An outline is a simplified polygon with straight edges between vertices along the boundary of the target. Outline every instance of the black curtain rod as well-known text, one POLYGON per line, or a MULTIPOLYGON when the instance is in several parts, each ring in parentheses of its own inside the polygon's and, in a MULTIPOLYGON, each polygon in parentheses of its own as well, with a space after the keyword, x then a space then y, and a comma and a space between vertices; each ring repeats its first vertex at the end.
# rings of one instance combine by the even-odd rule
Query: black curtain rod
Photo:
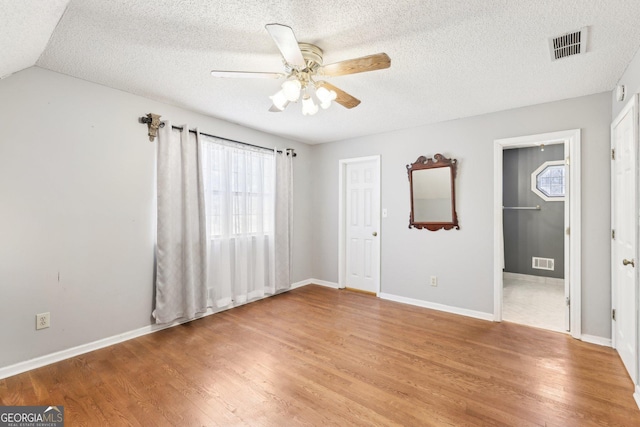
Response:
MULTIPOLYGON (((198 132, 202 135, 230 142, 248 146, 269 151, 273 151, 273 149, 252 144, 235 140, 230 139, 214 135, 209 134, 204 132, 198 132)), ((290 151, 294 157, 298 156, 293 149, 287 149, 287 155, 290 151)), ((172 125, 172 129, 178 129, 184 131, 183 127, 172 125)), ((192 129, 189 129, 189 132, 196 133, 196 131, 192 129)), ((278 153, 282 153, 282 150, 277 150, 278 153)), ((163 127, 164 123, 160 126, 163 127)))
MULTIPOLYGON (((272 149, 244 142, 234 140, 202 132, 198 132, 201 134, 210 137, 219 139, 230 142, 270 151, 274 151, 272 149)), ((148 125, 152 123, 152 117, 139 117, 139 123, 148 124, 148 125)), ((293 149, 286 149, 287 155, 291 153, 293 157, 297 157, 297 155, 293 149)), ((172 125, 172 129, 178 129, 184 131, 183 127, 172 125)), ((165 122, 160 122, 158 126, 161 128, 165 126, 165 122)), ((192 129, 187 130, 192 133, 196 133, 196 131, 192 129)), ((277 150, 278 153, 282 153, 282 150, 277 150)), ((161 116, 157 116, 158 119, 161 116)))

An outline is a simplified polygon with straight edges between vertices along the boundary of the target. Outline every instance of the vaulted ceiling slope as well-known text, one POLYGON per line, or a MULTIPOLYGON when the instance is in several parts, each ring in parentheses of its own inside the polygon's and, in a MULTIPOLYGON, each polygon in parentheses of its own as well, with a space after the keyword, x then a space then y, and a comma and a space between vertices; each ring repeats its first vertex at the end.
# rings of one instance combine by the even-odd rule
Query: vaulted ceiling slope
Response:
POLYGON ((2 0, 0 28, 2 55, 0 76, 33 65, 179 106, 250 127, 308 143, 322 143, 612 90, 640 45, 640 2, 636 0, 393 0, 309 0, 302 2, 287 0, 153 0, 71 0, 40 58, 37 45, 47 38, 66 1, 59 0, 25 1, 2 0), (301 116, 299 104, 290 106, 282 113, 269 112, 269 97, 279 89, 281 81, 255 79, 218 79, 210 76, 210 70, 282 71, 281 56, 264 26, 270 22, 291 25, 299 42, 314 43, 324 50, 325 64, 385 51, 391 58, 390 69, 327 79, 363 102, 349 111, 338 104, 313 116, 301 116), (587 54, 551 61, 548 38, 585 27, 589 28, 587 54), (5 49, 11 59, 5 62, 5 49))
POLYGON ((23 69, 33 66, 42 53, 65 9, 70 0, 0 0, 0 79, 23 69))

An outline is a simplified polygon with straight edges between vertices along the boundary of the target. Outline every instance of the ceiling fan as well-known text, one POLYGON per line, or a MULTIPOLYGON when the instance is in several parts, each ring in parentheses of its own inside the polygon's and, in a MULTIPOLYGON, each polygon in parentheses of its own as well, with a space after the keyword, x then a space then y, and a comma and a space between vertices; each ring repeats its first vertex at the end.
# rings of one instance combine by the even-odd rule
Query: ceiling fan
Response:
POLYGON ((269 111, 276 112, 282 111, 292 102, 296 102, 302 98, 302 115, 314 115, 318 110, 318 104, 324 109, 328 108, 333 101, 349 109, 358 106, 361 101, 326 81, 315 79, 323 76, 332 77, 390 68, 391 61, 386 53, 380 53, 329 64, 323 66, 323 51, 316 45, 298 42, 292 30, 289 26, 274 23, 265 26, 282 55, 285 68, 284 72, 263 72, 223 71, 215 70, 211 71, 212 76, 226 78, 271 78, 275 79, 286 78, 279 91, 269 98, 274 102, 269 111))

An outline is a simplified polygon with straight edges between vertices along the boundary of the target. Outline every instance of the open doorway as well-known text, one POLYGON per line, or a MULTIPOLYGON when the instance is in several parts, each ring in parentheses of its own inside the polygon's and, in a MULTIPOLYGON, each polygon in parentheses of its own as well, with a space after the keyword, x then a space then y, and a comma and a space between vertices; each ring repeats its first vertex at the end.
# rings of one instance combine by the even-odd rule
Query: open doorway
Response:
POLYGON ((568 331, 570 327, 566 313, 566 297, 570 292, 565 287, 565 220, 565 157, 564 143, 503 149, 503 228, 504 248, 503 305, 502 320, 562 332, 568 331))
MULTIPOLYGON (((512 307, 504 307, 504 296, 513 290, 522 291, 546 288, 551 290, 546 300, 542 296, 540 304, 548 306, 538 312, 538 320, 554 318, 553 325, 520 321, 535 326, 570 332, 574 338, 581 338, 580 306, 581 302, 580 283, 580 129, 504 139, 494 141, 494 321, 510 320, 514 321, 512 307), (519 254, 514 252, 514 243, 505 243, 505 225, 512 228, 523 224, 529 235, 542 232, 533 230, 535 214, 540 214, 543 208, 547 211, 561 211, 561 217, 553 220, 556 224, 548 232, 561 234, 563 243, 561 248, 544 249, 545 238, 537 234, 538 243, 532 242, 533 248, 525 250, 518 248, 519 254), (538 153, 537 166, 523 174, 518 193, 525 188, 529 189, 528 199, 504 200, 504 159, 512 155, 506 152, 523 148, 538 153), (564 180, 564 201, 560 204, 543 199, 553 197, 554 190, 545 184, 545 180, 552 177, 559 170, 563 170, 564 180), (531 266, 523 273, 507 274, 505 280, 505 269, 507 256, 512 267, 514 261, 524 266, 526 257, 531 266), (547 160, 538 154, 548 152, 552 154, 562 153, 559 160, 547 160), (546 274, 530 274, 534 272, 540 273, 545 268, 546 274), (557 307, 563 307, 560 316, 557 307), (555 277, 548 271, 555 271, 555 277), (511 281, 525 279, 515 283, 511 281)), ((531 303, 532 296, 519 296, 523 304, 531 303)))

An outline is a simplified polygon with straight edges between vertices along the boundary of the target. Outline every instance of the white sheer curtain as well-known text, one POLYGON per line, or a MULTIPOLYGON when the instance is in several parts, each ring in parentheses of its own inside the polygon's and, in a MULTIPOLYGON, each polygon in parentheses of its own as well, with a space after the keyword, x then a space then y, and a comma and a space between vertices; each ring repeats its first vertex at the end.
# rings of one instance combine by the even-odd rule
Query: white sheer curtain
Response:
POLYGON ((156 304, 153 314, 157 323, 166 323, 182 318, 192 319, 210 307, 217 309, 237 305, 288 289, 291 283, 292 201, 292 154, 262 149, 256 149, 187 131, 188 127, 183 125, 183 131, 174 130, 168 121, 160 131, 158 142, 158 214, 156 304))
POLYGON ((207 303, 206 268, 206 245, 202 238, 205 232, 206 225, 199 134, 187 132, 188 126, 183 126, 184 131, 174 130, 168 121, 160 130, 157 151, 157 201, 158 205, 156 303, 153 315, 158 323, 167 323, 179 318, 195 318, 196 314, 206 311, 207 303))
POLYGON ((288 289, 291 284, 292 252, 293 224, 293 151, 285 150, 279 152, 275 149, 276 171, 275 194, 275 233, 274 240, 275 278, 274 280, 277 291, 288 289))
POLYGON ((208 276, 209 294, 213 305, 219 308, 242 303, 275 293, 274 228, 274 158, 273 153, 244 146, 234 146, 214 138, 203 137, 204 154, 203 163, 205 182, 205 197, 207 210, 208 276))

